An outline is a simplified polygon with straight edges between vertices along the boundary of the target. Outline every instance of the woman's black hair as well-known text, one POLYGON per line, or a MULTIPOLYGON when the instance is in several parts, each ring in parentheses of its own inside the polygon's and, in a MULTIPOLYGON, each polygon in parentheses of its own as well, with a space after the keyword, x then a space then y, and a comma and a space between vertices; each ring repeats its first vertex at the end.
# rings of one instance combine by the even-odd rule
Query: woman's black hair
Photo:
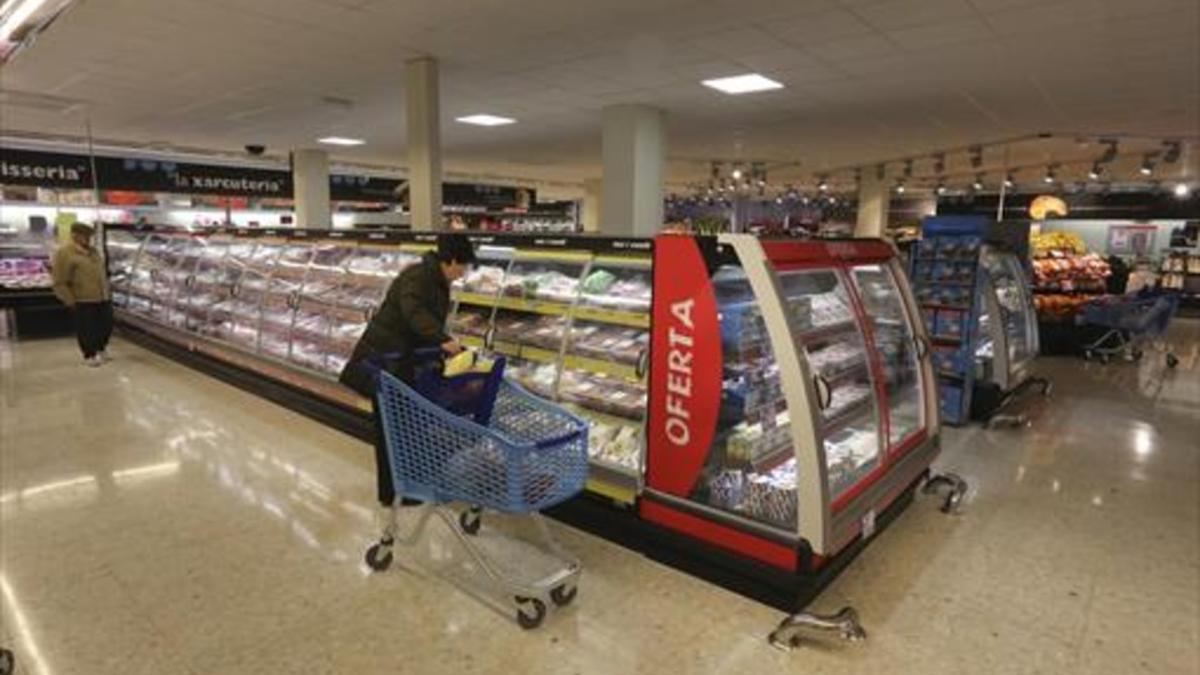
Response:
POLYGON ((439 234, 436 254, 439 261, 445 263, 456 263, 472 265, 476 263, 475 251, 467 236, 459 233, 439 234))

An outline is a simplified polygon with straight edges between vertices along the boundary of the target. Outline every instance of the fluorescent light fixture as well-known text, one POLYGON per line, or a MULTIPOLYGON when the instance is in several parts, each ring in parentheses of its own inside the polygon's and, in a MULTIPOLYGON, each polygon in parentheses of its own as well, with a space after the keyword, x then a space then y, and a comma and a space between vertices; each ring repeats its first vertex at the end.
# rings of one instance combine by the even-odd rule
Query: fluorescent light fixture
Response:
POLYGON ((756 73, 735 76, 701 81, 703 85, 730 95, 737 95, 784 88, 783 84, 756 73))
POLYGON ((336 136, 323 137, 325 138, 318 139, 319 143, 331 145, 352 147, 353 146, 360 146, 365 144, 365 140, 352 138, 336 136))
POLYGON ((47 0, 13 0, 0 7, 0 11, 8 12, 0 27, 0 41, 9 41, 14 33, 25 24, 28 19, 45 4, 47 0))
POLYGON ((515 123, 515 119, 488 114, 475 114, 456 118, 457 122, 487 127, 508 125, 515 123))
POLYGON ((1178 183, 1174 188, 1174 195, 1179 198, 1183 199, 1189 197, 1191 190, 1189 185, 1185 183, 1178 183))

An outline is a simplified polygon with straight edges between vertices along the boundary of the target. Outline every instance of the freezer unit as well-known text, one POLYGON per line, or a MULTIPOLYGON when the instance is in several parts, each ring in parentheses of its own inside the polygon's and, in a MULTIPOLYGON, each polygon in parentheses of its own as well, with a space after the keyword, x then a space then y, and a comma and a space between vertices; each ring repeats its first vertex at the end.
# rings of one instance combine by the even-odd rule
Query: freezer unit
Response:
POLYGON ((938 418, 928 343, 895 251, 882 241, 760 241, 748 235, 727 235, 715 240, 666 235, 656 241, 646 489, 639 506, 643 519, 708 544, 789 572, 813 571, 859 538, 872 535, 875 518, 922 476, 937 454, 938 418))

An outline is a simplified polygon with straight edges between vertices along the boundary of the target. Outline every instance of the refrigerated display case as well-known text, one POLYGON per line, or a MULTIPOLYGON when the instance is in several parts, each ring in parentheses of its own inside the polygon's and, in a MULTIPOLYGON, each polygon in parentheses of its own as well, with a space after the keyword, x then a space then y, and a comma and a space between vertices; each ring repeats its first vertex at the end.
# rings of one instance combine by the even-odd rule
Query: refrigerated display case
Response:
POLYGON ((1032 375, 1032 364, 1039 351, 1037 318, 1021 245, 1027 249, 1028 225, 1024 223, 998 223, 975 217, 933 217, 925 220, 922 239, 912 262, 912 279, 926 325, 932 336, 935 367, 940 384, 942 417, 949 424, 965 424, 976 410, 976 416, 991 416, 1004 398, 1032 383, 1045 383, 1032 375))
MULTIPOLYGON (((335 381, 394 277, 436 243, 436 236, 397 232, 360 233, 329 231, 219 229, 196 232, 180 229, 112 225, 106 235, 117 316, 123 322, 206 355, 300 390, 304 395, 358 410, 369 410, 369 403, 335 381)), ((650 314, 650 241, 593 238, 542 240, 529 237, 478 236, 480 265, 453 286, 449 329, 467 345, 502 353, 510 359, 506 373, 535 393, 565 405, 591 422, 590 439, 594 468, 589 490, 621 503, 632 504, 641 486, 650 314)))
MULTIPOLYGON (((480 263, 452 286, 448 330, 467 345, 507 356, 506 376, 590 421, 588 496, 557 507, 552 515, 781 608, 801 607, 882 527, 898 513, 937 454, 939 429, 928 341, 894 250, 880 241, 763 241, 747 235, 629 239, 472 234, 480 263)), ((174 356, 369 439, 368 402, 336 383, 337 374, 394 276, 436 244, 436 235, 415 233, 221 229, 199 232, 118 225, 106 233, 118 320, 132 336, 174 346, 174 356)))
POLYGON ((880 241, 762 241, 747 235, 723 235, 717 240, 667 235, 656 240, 646 486, 639 508, 642 518, 696 541, 793 575, 814 575, 855 542, 870 538, 877 518, 910 492, 938 454, 938 420, 928 343, 894 248, 880 241))

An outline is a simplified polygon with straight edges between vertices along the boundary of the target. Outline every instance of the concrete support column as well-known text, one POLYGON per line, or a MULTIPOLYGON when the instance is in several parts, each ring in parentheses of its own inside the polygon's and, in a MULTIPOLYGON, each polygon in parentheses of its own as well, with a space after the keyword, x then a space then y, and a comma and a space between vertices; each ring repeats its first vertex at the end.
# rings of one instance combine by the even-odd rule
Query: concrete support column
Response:
POLYGON ((440 133, 440 118, 438 64, 435 59, 425 57, 411 60, 407 64, 406 112, 410 210, 412 230, 429 230, 442 229, 442 175, 440 133))
POLYGON ((864 171, 859 184, 857 219, 854 234, 858 237, 883 237, 886 230, 889 211, 890 192, 885 180, 879 178, 874 171, 864 171))
POLYGON ((295 218, 296 226, 302 228, 330 228, 332 221, 330 198, 330 178, 328 153, 323 150, 311 149, 295 150, 292 155, 293 198, 295 205, 295 218))
POLYGON ((594 233, 601 231, 603 220, 603 181, 599 179, 584 180, 584 195, 582 200, 581 219, 583 231, 594 233))
POLYGON ((661 230, 663 223, 665 144, 663 111, 646 105, 621 104, 603 109, 603 170, 602 231, 607 234, 643 236, 654 236, 661 230))

